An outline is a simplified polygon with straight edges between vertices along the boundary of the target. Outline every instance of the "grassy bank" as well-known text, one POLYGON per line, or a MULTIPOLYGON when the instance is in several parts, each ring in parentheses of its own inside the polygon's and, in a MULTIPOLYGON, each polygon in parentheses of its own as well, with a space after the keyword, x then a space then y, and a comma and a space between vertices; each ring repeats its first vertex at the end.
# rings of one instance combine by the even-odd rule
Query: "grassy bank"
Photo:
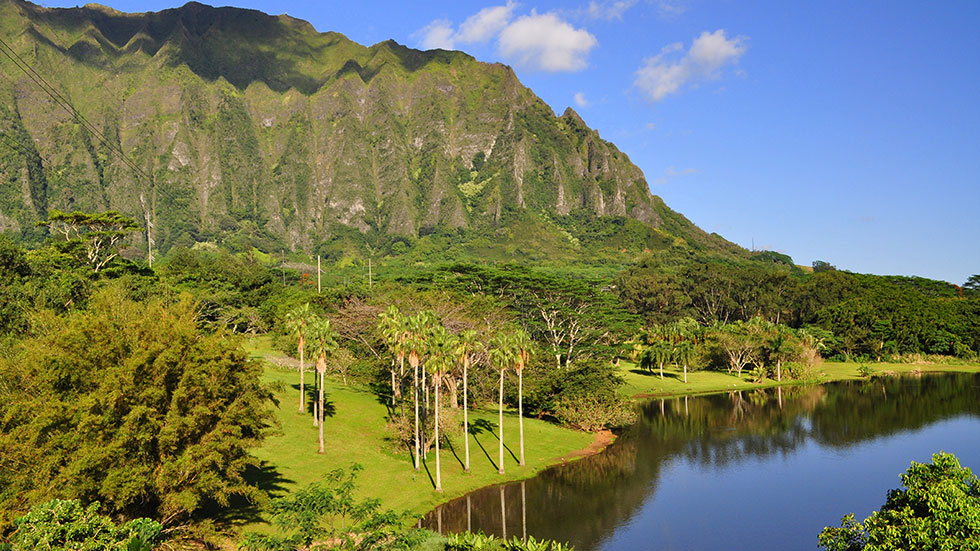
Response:
MULTIPOLYGON (((622 362, 620 368, 626 383, 621 387, 621 392, 633 397, 654 396, 670 396, 704 394, 729 390, 740 390, 797 384, 801 381, 784 379, 781 383, 768 378, 762 383, 749 382, 746 369, 741 378, 727 373, 714 371, 688 371, 688 383, 684 383, 682 370, 671 367, 664 368, 664 380, 659 377, 659 370, 651 373, 642 370, 629 362, 622 362)), ((823 362, 816 367, 817 379, 808 382, 820 383, 864 378, 858 369, 863 365, 868 365, 878 374, 896 374, 917 372, 980 372, 980 364, 951 364, 917 363, 908 364, 886 363, 823 362)))
MULTIPOLYGON (((413 469, 411 454, 388 441, 386 426, 387 407, 368 388, 346 385, 329 377, 325 385, 325 454, 318 454, 317 428, 313 426, 311 413, 299 413, 299 373, 294 369, 284 369, 267 363, 264 378, 280 387, 275 392, 281 429, 254 452, 267 466, 267 472, 279 474, 274 486, 282 492, 302 487, 321 478, 327 472, 356 462, 363 466, 358 485, 358 492, 361 496, 381 499, 383 507, 422 515, 438 504, 484 486, 528 477, 557 462, 564 456, 588 446, 594 436, 534 419, 524 419, 526 466, 520 467, 517 411, 504 411, 504 458, 505 476, 497 473, 498 446, 496 409, 477 408, 470 412, 471 423, 484 425, 482 432, 470 435, 471 473, 463 470, 464 447, 461 433, 450 437, 451 446, 441 451, 443 493, 434 491, 435 455, 431 451, 418 472, 413 469)), ((246 348, 253 357, 261 359, 276 359, 265 340, 247 342, 246 348)), ((312 376, 307 374, 307 383, 312 382, 312 376)))

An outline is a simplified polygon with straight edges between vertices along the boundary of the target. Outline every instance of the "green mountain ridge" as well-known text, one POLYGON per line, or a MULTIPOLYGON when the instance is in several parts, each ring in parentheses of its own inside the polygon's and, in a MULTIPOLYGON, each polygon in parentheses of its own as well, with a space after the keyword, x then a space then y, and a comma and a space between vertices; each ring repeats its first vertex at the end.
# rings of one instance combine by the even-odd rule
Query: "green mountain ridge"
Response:
POLYGON ((485 237, 492 243, 504 230, 525 250, 541 249, 532 237, 577 245, 594 227, 581 221, 615 219, 638 236, 628 247, 612 236, 599 245, 633 251, 669 246, 745 257, 745 251, 716 235, 706 233, 651 194, 642 171, 569 108, 560 116, 518 81, 510 66, 479 62, 462 52, 413 50, 389 40, 366 48, 335 32, 319 33, 306 21, 237 8, 214 8, 196 3, 154 13, 127 14, 92 3, 81 8, 48 9, 20 0, 0 0, 0 37, 84 117, 84 122, 64 109, 7 58, 0 58, 0 134, 0 230, 32 241, 42 238, 35 224, 49 209, 94 211, 116 209, 148 225, 157 248, 244 236, 294 250, 312 251, 318 244, 351 235, 416 238, 439 232, 485 237), (113 150, 122 150, 140 170, 131 169, 113 150))

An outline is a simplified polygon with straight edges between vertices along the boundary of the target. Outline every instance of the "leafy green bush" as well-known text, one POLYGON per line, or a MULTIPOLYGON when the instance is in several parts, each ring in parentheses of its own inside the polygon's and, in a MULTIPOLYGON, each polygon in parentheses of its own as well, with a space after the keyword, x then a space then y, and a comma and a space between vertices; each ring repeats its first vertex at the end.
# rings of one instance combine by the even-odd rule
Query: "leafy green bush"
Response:
POLYGON ((36 549, 45 549, 51 551, 152 551, 160 537, 162 526, 155 521, 144 518, 136 519, 120 526, 115 525, 110 518, 98 513, 100 503, 94 502, 85 508, 78 500, 63 500, 55 499, 31 508, 30 512, 15 520, 16 530, 8 547, 9 551, 32 551, 36 549))
POLYGON ((866 364, 862 364, 857 368, 858 372, 862 377, 866 378, 870 378, 874 376, 877 372, 874 368, 866 364))
POLYGON ((629 425, 635 422, 637 414, 633 402, 623 396, 608 394, 590 395, 582 394, 571 396, 560 396, 556 403, 554 414, 560 422, 586 431, 593 432, 604 429, 621 427, 629 425))
POLYGON ((962 467, 954 455, 941 452, 933 455, 931 463, 913 463, 901 477, 904 488, 889 491, 885 505, 862 522, 855 521, 853 513, 843 517, 841 527, 827 527, 819 534, 819 546, 829 551, 965 550, 980 551, 980 480, 967 468, 962 467))

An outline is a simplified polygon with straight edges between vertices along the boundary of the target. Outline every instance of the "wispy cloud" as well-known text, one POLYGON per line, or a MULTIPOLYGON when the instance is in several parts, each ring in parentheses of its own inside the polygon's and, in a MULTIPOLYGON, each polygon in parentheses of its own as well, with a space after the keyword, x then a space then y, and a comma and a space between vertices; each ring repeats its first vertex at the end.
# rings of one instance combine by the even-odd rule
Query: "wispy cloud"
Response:
POLYGON ((727 38, 724 30, 720 29, 712 33, 705 31, 694 40, 689 50, 678 56, 678 52, 683 52, 683 43, 674 43, 664 47, 660 54, 646 59, 643 64, 636 72, 634 84, 651 101, 659 101, 669 95, 677 93, 684 87, 688 85, 719 78, 721 69, 727 65, 734 64, 747 50, 746 37, 727 38))
POLYGON ((573 98, 575 103, 578 107, 583 108, 587 107, 589 104, 589 102, 582 91, 575 93, 573 98))
POLYGON ((446 19, 435 20, 412 35, 423 49, 435 48, 452 49, 458 44, 484 43, 496 38, 498 54, 507 61, 526 68, 548 72, 568 72, 581 70, 587 67, 588 54, 598 43, 595 37, 584 28, 576 28, 567 22, 556 12, 540 14, 533 10, 529 13, 514 19, 514 13, 518 5, 512 1, 505 4, 484 8, 464 21, 457 29, 446 19))
POLYGON ((698 173, 697 169, 693 168, 676 169, 673 165, 665 169, 662 176, 657 178, 651 182, 651 186, 655 186, 666 185, 678 177, 698 173))
POLYGON ((489 41, 510 23, 517 5, 513 2, 507 2, 507 5, 484 8, 474 15, 466 19, 460 26, 456 36, 457 41, 461 43, 481 43, 489 41))
POLYGON ((664 19, 670 19, 681 15, 686 12, 687 8, 686 2, 683 0, 658 0, 654 2, 657 8, 659 16, 664 19))
POLYGON ((586 16, 592 19, 605 20, 609 21, 616 20, 622 20, 624 13, 634 6, 638 0, 627 0, 607 1, 601 2, 590 1, 584 12, 586 16))

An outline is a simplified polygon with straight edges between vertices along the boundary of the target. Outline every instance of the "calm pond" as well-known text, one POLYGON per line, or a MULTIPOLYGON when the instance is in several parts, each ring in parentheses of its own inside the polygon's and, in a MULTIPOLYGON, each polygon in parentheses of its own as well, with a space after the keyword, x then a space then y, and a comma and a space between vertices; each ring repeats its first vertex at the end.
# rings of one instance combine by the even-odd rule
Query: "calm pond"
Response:
POLYGON ((913 460, 926 463, 940 449, 957 455, 964 465, 980 472, 980 375, 959 374, 877 379, 873 381, 750 391, 644 402, 639 422, 625 431, 611 447, 595 456, 553 468, 528 481, 482 489, 430 512, 422 524, 445 533, 470 529, 509 537, 527 535, 570 542, 578 550, 816 550, 817 533, 826 525, 838 525, 841 517, 851 511, 861 520, 882 505, 888 489, 900 487, 899 476, 913 460))

